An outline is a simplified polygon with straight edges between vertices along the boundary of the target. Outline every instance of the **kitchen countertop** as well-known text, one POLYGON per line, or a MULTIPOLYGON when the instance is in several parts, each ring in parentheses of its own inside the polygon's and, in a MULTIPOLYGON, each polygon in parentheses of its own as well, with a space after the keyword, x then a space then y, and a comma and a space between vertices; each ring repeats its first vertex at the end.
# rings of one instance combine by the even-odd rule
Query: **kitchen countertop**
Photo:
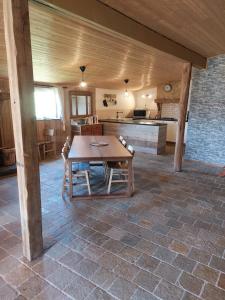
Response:
POLYGON ((166 126, 166 124, 160 123, 157 122, 157 120, 155 121, 144 119, 137 120, 133 120, 132 118, 109 118, 105 119, 100 119, 99 122, 104 122, 117 123, 128 124, 139 125, 156 126, 166 126))

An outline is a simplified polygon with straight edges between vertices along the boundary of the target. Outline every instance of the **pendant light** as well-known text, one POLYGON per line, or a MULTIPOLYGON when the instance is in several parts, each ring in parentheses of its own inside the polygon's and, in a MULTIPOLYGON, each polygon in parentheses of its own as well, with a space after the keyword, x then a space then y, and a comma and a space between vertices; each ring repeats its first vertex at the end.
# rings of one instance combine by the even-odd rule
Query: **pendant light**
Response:
POLYGON ((85 86, 86 88, 87 84, 84 79, 84 73, 86 69, 86 66, 80 66, 80 70, 82 73, 82 78, 80 83, 80 87, 84 88, 85 86))
POLYGON ((128 96, 129 94, 127 90, 127 85, 129 81, 129 79, 125 79, 124 82, 126 86, 125 92, 125 96, 128 96))

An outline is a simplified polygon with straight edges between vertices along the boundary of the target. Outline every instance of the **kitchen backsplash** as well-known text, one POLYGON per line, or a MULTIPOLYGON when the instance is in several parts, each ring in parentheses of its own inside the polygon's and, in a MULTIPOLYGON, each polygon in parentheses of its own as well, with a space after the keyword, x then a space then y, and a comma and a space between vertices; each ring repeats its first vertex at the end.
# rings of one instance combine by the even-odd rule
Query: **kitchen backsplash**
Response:
POLYGON ((161 117, 166 117, 178 119, 179 115, 179 104, 175 103, 164 103, 162 106, 162 110, 161 117))

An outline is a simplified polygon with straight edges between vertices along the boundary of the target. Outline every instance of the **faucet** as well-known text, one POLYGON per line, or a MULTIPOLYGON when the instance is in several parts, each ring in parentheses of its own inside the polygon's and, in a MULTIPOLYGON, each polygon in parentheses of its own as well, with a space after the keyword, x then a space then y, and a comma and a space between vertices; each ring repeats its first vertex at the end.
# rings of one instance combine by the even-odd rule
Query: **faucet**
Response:
POLYGON ((116 118, 119 119, 119 114, 123 114, 123 112, 121 111, 117 111, 116 114, 116 118))

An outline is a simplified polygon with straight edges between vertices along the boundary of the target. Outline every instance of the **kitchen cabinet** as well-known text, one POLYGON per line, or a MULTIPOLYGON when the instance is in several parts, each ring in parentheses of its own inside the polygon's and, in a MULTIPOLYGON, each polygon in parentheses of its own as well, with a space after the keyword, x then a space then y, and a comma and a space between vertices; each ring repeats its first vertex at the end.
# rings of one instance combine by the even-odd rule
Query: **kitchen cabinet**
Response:
POLYGON ((72 125, 71 128, 71 134, 72 138, 76 135, 102 135, 103 131, 102 126, 104 125, 100 124, 86 124, 84 125, 72 125))

